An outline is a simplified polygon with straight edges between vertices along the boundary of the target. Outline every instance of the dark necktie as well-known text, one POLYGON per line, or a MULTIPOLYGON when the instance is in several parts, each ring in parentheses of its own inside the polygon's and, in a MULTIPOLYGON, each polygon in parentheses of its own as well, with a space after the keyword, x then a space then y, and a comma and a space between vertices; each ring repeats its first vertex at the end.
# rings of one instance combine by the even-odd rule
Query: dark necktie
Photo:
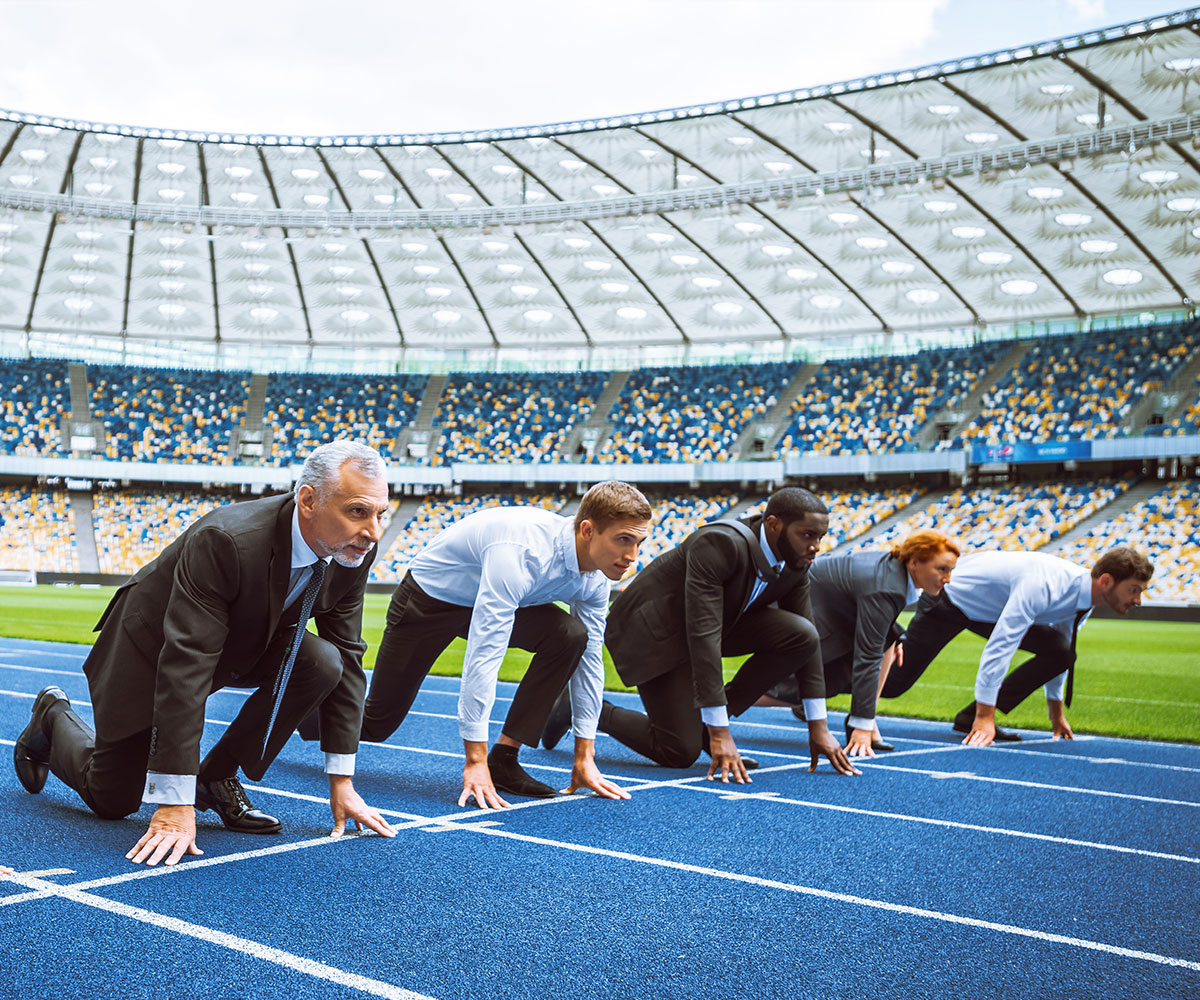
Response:
POLYGON ((262 755, 264 756, 291 672, 317 595, 320 591, 327 565, 324 560, 319 560, 312 565, 311 575, 302 596, 300 615, 292 643, 276 677, 273 693, 273 705, 263 744, 262 755))
POLYGON ((1089 607, 1078 611, 1075 616, 1070 644, 1071 654, 1071 659, 1066 682, 1064 701, 1065 707, 1070 707, 1073 693, 1073 680, 1075 669, 1076 655, 1075 657, 1078 629, 1082 620, 1093 608, 1089 607))

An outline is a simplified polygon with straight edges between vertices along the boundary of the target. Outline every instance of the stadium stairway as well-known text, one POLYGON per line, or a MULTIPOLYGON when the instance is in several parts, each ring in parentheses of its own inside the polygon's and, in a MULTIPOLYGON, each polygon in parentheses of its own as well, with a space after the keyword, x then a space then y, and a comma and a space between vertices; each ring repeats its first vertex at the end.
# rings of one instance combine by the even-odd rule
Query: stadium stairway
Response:
POLYGON ((411 425, 400 432, 395 441, 395 449, 391 456, 393 460, 401 462, 417 461, 429 464, 434 456, 441 437, 441 430, 434 430, 434 420, 440 400, 448 380, 447 375, 430 375, 416 415, 411 425), (424 454, 409 455, 409 443, 417 443, 423 435, 426 448, 424 454))
POLYGON ((807 363, 798 371, 780 394, 770 412, 762 420, 751 420, 735 444, 734 453, 742 460, 757 458, 769 459, 778 458, 777 451, 780 440, 786 431, 789 423, 788 417, 792 407, 820 367, 821 363, 807 363), (770 437, 762 438, 757 435, 758 427, 771 427, 770 437))
POLYGON ((68 495, 73 518, 79 569, 80 573, 99 573, 100 569, 92 516, 93 508, 91 492, 83 490, 71 490, 68 495))
POLYGON ((272 454, 274 427, 264 422, 265 402, 268 380, 265 374, 252 374, 247 398, 247 411, 241 426, 233 428, 229 441, 229 455, 234 464, 262 464, 267 456, 272 454))
POLYGON ((406 527, 424 500, 424 497, 403 497, 393 515, 376 548, 378 554, 386 553, 394 540, 406 527))
POLYGON ((866 542, 897 524, 938 503, 950 494, 951 490, 935 490, 919 496, 911 503, 885 518, 877 522, 865 531, 851 539, 847 539, 856 547, 861 547, 866 542))
POLYGON ((1141 434, 1156 410, 1155 404, 1159 402, 1163 396, 1175 398, 1175 402, 1163 414, 1163 423, 1168 424, 1185 413, 1188 407, 1196 401, 1196 391, 1197 379, 1200 375, 1200 345, 1192 353, 1190 357, 1161 391, 1149 395, 1145 409, 1140 405, 1131 416, 1128 432, 1131 436, 1141 434))
POLYGON ((567 461, 585 460, 598 453, 613 430, 608 418, 610 411, 620 395, 632 371, 614 371, 586 421, 575 424, 567 437, 562 450, 562 458, 567 461), (590 439, 592 444, 590 455, 584 442, 590 439))
POLYGON ((993 389, 999 381, 1016 367, 1035 342, 1031 340, 1023 340, 1015 343, 1010 351, 995 364, 992 369, 983 375, 971 393, 952 409, 946 408, 936 414, 922 426, 915 440, 918 450, 928 451, 938 440, 952 439, 962 434, 980 412, 984 395, 993 389))
POLYGON ((1040 550, 1050 554, 1055 554, 1090 532, 1093 528, 1126 512, 1134 506, 1170 484, 1166 481, 1150 478, 1140 482, 1116 497, 1109 503, 1077 524, 1070 530, 1049 543, 1040 550))

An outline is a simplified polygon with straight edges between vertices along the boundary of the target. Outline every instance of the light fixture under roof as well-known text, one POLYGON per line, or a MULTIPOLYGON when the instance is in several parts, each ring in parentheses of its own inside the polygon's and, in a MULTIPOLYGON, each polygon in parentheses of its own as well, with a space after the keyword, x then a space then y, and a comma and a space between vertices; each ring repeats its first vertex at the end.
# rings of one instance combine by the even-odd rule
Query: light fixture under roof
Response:
POLYGON ((254 282, 246 285, 246 290, 252 295, 262 300, 275 291, 275 286, 265 282, 254 282))
POLYGON ((234 165, 224 168, 224 172, 226 176, 235 181, 241 181, 249 178, 252 174, 252 170, 244 166, 234 165))
POLYGON ((645 233, 646 238, 657 246, 665 246, 675 241, 675 234, 658 231, 649 231, 645 233))
POLYGON ((569 173, 578 173, 586 168, 586 163, 576 159, 562 159, 558 164, 561 168, 569 173))
POLYGON ((900 276, 911 274, 915 269, 915 265, 909 261, 893 260, 881 262, 880 268, 886 273, 892 276, 900 276))
POLYGON ((525 269, 522 264, 511 262, 501 262, 496 265, 496 269, 497 273, 504 277, 509 278, 515 277, 521 274, 525 269))
POLYGON ((186 285, 184 281, 176 279, 162 279, 157 282, 158 288, 168 295, 174 295, 183 290, 186 285))
POLYGON ((923 206, 926 211, 937 216, 944 216, 953 213, 957 208, 957 203, 955 202, 943 199, 933 199, 928 201, 924 202, 923 206))
POLYGON ((336 285, 335 291, 342 297, 346 299, 354 299, 360 297, 362 293, 362 289, 356 286, 347 284, 336 285))
POLYGON ((884 249, 889 245, 888 240, 877 236, 863 236, 856 239, 856 243, 861 249, 872 252, 884 249))
POLYGON ((437 184, 451 177, 452 171, 444 167, 432 166, 425 169, 425 174, 437 184))
POLYGON ((578 251, 590 248, 593 245, 591 241, 581 237, 572 236, 563 238, 562 242, 567 248, 578 251))
POLYGON ((527 299, 531 298, 537 294, 539 290, 536 286, 525 284, 514 284, 509 287, 512 294, 521 299, 527 299))
POLYGON ((182 237, 168 234, 159 237, 158 242, 160 246, 169 251, 175 250, 184 245, 185 241, 182 237))
POLYGON ((413 242, 405 242, 401 244, 401 248, 406 252, 412 255, 418 255, 424 253, 427 248, 426 244, 413 242))
POLYGON ((1189 73, 1200 68, 1200 58, 1194 57, 1182 57, 1168 60, 1163 63, 1164 67, 1170 70, 1184 74, 1189 73))
POLYGON ((9 222, 0 222, 0 236, 7 236, 12 234, 17 231, 18 227, 17 224, 9 222))
POLYGON ((946 120, 958 114, 961 110, 960 105, 950 104, 936 104, 927 106, 929 113, 935 116, 946 120))
POLYGON ((739 150, 744 151, 754 144, 754 137, 738 135, 726 137, 726 142, 739 150))
POLYGON ((43 162, 47 157, 47 150, 39 148, 29 148, 21 151, 20 157, 23 161, 31 166, 35 166, 43 162))
POLYGON ((35 183, 36 179, 32 174, 15 174, 9 176, 9 181, 12 186, 20 188, 25 188, 30 187, 35 183))
POLYGON ((1053 97, 1064 97, 1074 92, 1075 88, 1073 84, 1067 83, 1045 84, 1039 88, 1041 93, 1053 97))
POLYGON ((872 160, 878 162, 889 158, 893 155, 891 150, 878 148, 874 150, 868 148, 860 150, 860 156, 865 159, 872 160))
POLYGON ((88 161, 92 168, 100 172, 106 172, 114 168, 118 162, 115 158, 102 156, 91 157, 88 161))
POLYGON ((251 261, 243 263, 242 268, 245 272, 253 277, 261 277, 266 274, 271 270, 271 264, 261 261, 251 261))
POLYGON ((1152 187, 1157 188, 1170 183, 1178 179, 1179 175, 1177 171, 1166 169, 1157 168, 1144 171, 1138 174, 1139 179, 1152 187))
POLYGON ((600 197, 608 197, 619 193, 620 189, 613 184, 597 184, 591 185, 591 190, 600 197))
POLYGON ((998 133, 985 131, 973 131, 964 134, 963 138, 967 142, 973 145, 987 145, 996 142, 1000 138, 998 133))
POLYGON ((856 213, 840 211, 827 213, 827 219, 831 222, 840 227, 845 227, 853 224, 858 221, 860 217, 856 213))
POLYGON ((76 232, 77 239, 84 243, 92 244, 101 241, 105 236, 102 232, 95 230, 81 230, 76 232))
POLYGON ((500 163, 502 164, 495 164, 491 167, 491 171, 497 175, 503 177, 511 177, 518 173, 519 169, 515 166, 511 164, 500 163))
POLYGON ((440 325, 448 325, 456 322, 461 319, 461 314, 454 310, 438 310, 433 313, 434 320, 440 325))
POLYGON ((330 199, 327 195, 315 193, 305 194, 303 200, 306 205, 315 208, 321 208, 328 204, 330 199))
POLYGON ((278 310, 265 306, 259 306, 251 309, 250 314, 251 318, 257 323, 267 323, 277 318, 279 314, 278 310))
POLYGON ((985 237, 987 233, 986 229, 977 226, 967 225, 954 227, 951 232, 955 237, 965 241, 972 241, 981 239, 985 237))
POLYGON ((446 192, 445 198, 457 207, 461 207, 474 199, 473 195, 468 192, 446 192))
MULTIPOLYGON (((1091 112, 1089 113, 1082 113, 1075 116, 1075 121, 1082 125, 1093 128, 1099 126, 1099 113, 1091 112)), ((1104 121, 1106 126, 1113 121, 1113 115, 1106 112, 1104 121)))
POLYGON ((338 280, 344 280, 356 273, 356 268, 352 266, 344 264, 334 264, 327 268, 328 273, 338 280))
POLYGON ((793 249, 790 247, 773 244, 769 244, 761 247, 762 253, 771 258, 777 260, 783 259, 792 255, 793 249))
POLYGON ((1044 203, 1062 198, 1064 189, 1052 186, 1034 186, 1027 189, 1027 195, 1037 201, 1044 203))
POLYGON ((712 310, 722 317, 728 319, 740 314, 743 310, 743 306, 737 303, 729 302, 718 302, 711 306, 712 310))
POLYGON ((1191 214, 1200 211, 1200 198, 1194 197, 1181 197, 1172 199, 1167 202, 1167 208, 1172 211, 1184 214, 1191 214))
POLYGON ((167 150, 177 150, 183 146, 182 140, 170 138, 161 138, 157 140, 157 145, 161 148, 167 150))
POLYGON ((186 168, 185 164, 169 161, 157 163, 156 167, 157 171, 169 177, 175 177, 185 172, 186 168))
POLYGON ((84 267, 91 267, 99 261, 99 255, 92 252, 77 252, 72 255, 72 259, 77 266, 84 267))
POLYGON ((1118 248, 1118 244, 1114 241, 1103 239, 1082 240, 1079 245, 1081 249, 1085 252, 1098 255, 1110 253, 1114 251, 1118 248))
POLYGON ((542 309, 532 309, 524 312, 523 315, 525 319, 532 323, 540 324, 548 322, 554 317, 550 311, 542 309))
POLYGON ((609 294, 623 294, 629 291, 630 286, 624 282, 610 281, 601 283, 600 287, 603 291, 609 294))
POLYGON ((107 183, 97 182, 90 182, 85 185, 85 190, 89 195, 99 198, 106 196, 112 189, 112 185, 107 183))
POLYGON ((80 315, 89 311, 93 306, 93 300, 85 297, 73 296, 64 299, 64 304, 70 311, 80 315))
POLYGON ((364 310, 358 309, 349 309, 341 312, 339 317, 348 325, 355 326, 362 325, 370 319, 370 314, 364 310))
POLYGON ((610 271, 612 267, 611 263, 607 261, 597 260, 589 260, 584 262, 584 267, 589 270, 595 273, 604 273, 610 271))
POLYGON ((497 255, 506 252, 509 248, 509 244, 503 241, 491 240, 486 240, 481 243, 482 248, 492 254, 497 255))
POLYGON ((720 279, 709 276, 696 276, 691 279, 692 283, 697 287, 706 291, 710 291, 720 287, 723 283, 720 279))
POLYGON ((1106 272, 1101 276, 1105 282, 1116 287, 1129 287, 1142 281, 1144 276, 1142 272, 1133 268, 1116 268, 1106 272))
POLYGON ((809 297, 810 304, 815 308, 826 311, 838 308, 842 303, 842 299, 838 296, 826 293, 820 293, 809 297))
POLYGON ((428 298, 436 300, 441 300, 449 297, 452 293, 452 289, 446 286, 438 285, 431 285, 424 288, 425 293, 428 298))
MULTIPOLYGON (((320 176, 320 171, 312 168, 299 167, 291 170, 291 176, 298 181, 305 183, 311 182, 320 176)), ((245 171, 242 177, 248 176, 250 172, 247 168, 241 167, 226 168, 226 173, 235 176, 229 172, 232 170, 245 171)))
POLYGON ((186 311, 186 307, 176 303, 165 303, 158 306, 157 310, 162 317, 169 321, 173 321, 179 319, 186 311))
POLYGON ((78 288, 87 288, 95 282, 96 278, 95 273, 75 273, 68 276, 69 283, 78 288))
POLYGON ((168 187, 158 189, 157 194, 160 200, 169 203, 176 203, 180 201, 185 197, 186 193, 183 189, 168 187))
POLYGON ((376 203, 382 205, 389 206, 395 203, 396 199, 395 195, 388 193, 380 193, 374 195, 372 200, 376 203))
MULTIPOLYGON (((440 273, 441 268, 437 266, 429 264, 417 264, 412 267, 413 274, 423 279, 431 278, 440 273)), ((498 265, 502 268, 506 265, 498 265)))
POLYGON ((385 178, 387 174, 382 170, 374 168, 363 168, 356 171, 359 178, 369 183, 374 183, 385 178))
POLYGON ((647 314, 646 310, 635 306, 625 306, 617 309, 617 314, 621 319, 629 321, 637 321, 645 318, 647 314))
POLYGON ((686 268, 697 265, 700 261, 698 257, 687 254, 676 254, 671 256, 671 261, 681 267, 686 268))
POLYGON ((801 267, 794 267, 787 269, 786 273, 790 278, 799 283, 805 283, 814 280, 817 276, 817 272, 801 267))
POLYGON ((1000 290, 1009 296, 1018 297, 1025 297, 1031 295, 1037 291, 1038 285, 1036 282, 1028 279, 1010 279, 1000 284, 1000 290))
MULTIPOLYGON (((348 248, 346 243, 335 241, 327 241, 320 245, 322 250, 326 253, 335 256, 342 254, 348 248)), ((260 244, 259 249, 266 244, 260 244)), ((244 243, 242 247, 248 249, 244 243)))
POLYGON ((839 138, 844 136, 853 130, 853 124, 845 121, 831 121, 823 123, 823 127, 833 135, 839 138))
POLYGON ((930 305, 937 301, 941 298, 941 293, 935 289, 923 288, 915 288, 905 292, 905 298, 916 306, 921 307, 930 305))
POLYGON ((990 250, 992 251, 982 251, 975 256, 980 263, 990 266, 998 266, 1007 264, 1011 262, 1013 258, 1013 254, 1003 251, 990 250))
POLYGON ((1069 229, 1077 229, 1089 225, 1092 221, 1092 216, 1084 213, 1067 212, 1055 216, 1055 222, 1062 227, 1069 229))
POLYGON ((230 192, 230 199, 241 205, 247 206, 252 204, 258 200, 258 195, 251 192, 240 191, 230 192))
POLYGON ((764 226, 758 223, 749 221, 738 221, 734 226, 738 231, 746 235, 754 235, 763 231, 764 226))
POLYGON ((788 162, 780 161, 767 161, 763 163, 763 168, 773 175, 778 176, 792 170, 794 165, 788 162))

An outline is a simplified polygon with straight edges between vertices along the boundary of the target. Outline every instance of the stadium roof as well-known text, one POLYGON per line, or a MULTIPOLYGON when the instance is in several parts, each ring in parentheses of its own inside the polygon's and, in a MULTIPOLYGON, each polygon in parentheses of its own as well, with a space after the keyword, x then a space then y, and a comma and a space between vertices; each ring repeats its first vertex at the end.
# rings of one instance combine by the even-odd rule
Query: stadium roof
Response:
POLYGON ((116 336, 211 352, 212 345, 462 349, 587 347, 821 340, 851 334, 1005 325, 1031 318, 1080 318, 1119 311, 1192 309, 1200 280, 1200 8, 1081 35, 818 88, 622 117, 472 133, 319 137, 194 133, 0 113, 0 329, 57 337, 60 344, 116 336))

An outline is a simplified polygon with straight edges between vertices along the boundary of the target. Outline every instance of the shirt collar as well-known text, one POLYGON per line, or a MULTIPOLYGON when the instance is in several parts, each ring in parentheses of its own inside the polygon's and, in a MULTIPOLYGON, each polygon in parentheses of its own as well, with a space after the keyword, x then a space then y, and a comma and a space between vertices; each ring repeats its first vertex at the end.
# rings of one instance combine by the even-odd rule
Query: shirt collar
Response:
POLYGON ((1091 577, 1090 572, 1085 572, 1080 579, 1080 591, 1077 600, 1076 610, 1082 610, 1091 609, 1093 605, 1091 590, 1091 577))
POLYGON ((578 563, 578 555, 575 544, 575 519, 563 517, 564 522, 556 536, 554 541, 556 560, 563 568, 567 572, 575 576, 585 576, 578 563))
POLYGON ((759 538, 761 546, 770 563, 778 570, 782 571, 785 567, 784 561, 778 558, 768 542, 765 530, 765 517, 760 524, 759 538))
POLYGON ((311 566, 315 561, 322 560, 328 564, 331 558, 330 556, 320 556, 312 549, 304 539, 300 530, 298 508, 294 507, 291 522, 291 555, 290 568, 293 570, 311 566))

